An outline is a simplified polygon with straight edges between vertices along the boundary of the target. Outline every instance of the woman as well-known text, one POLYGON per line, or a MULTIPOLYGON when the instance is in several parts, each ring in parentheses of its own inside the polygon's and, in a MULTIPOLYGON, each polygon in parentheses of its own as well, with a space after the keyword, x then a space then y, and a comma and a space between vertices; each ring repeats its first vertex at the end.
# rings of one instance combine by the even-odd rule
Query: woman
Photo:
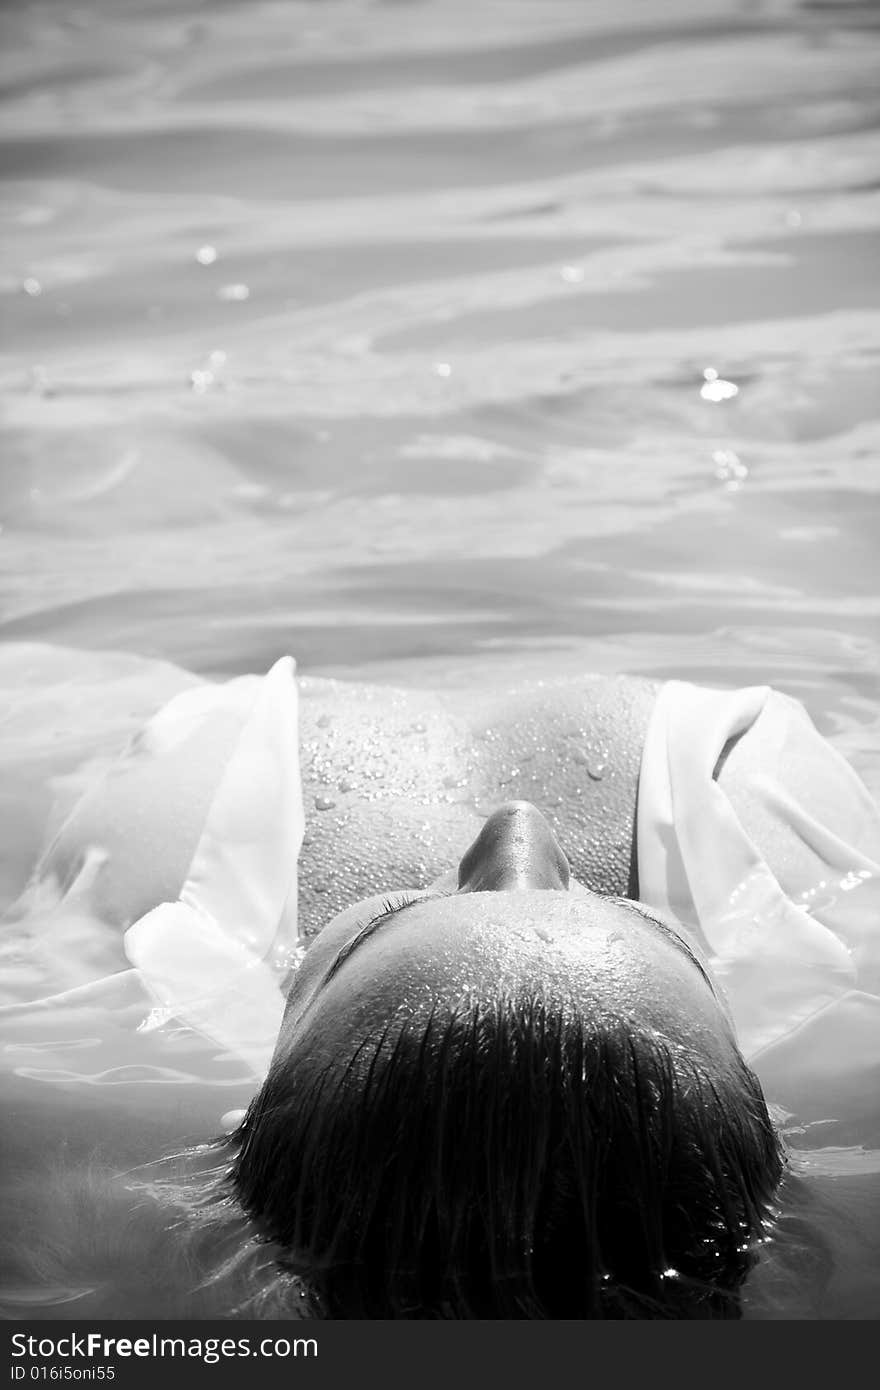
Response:
MULTIPOLYGON (((237 1053, 263 1082, 222 1155, 226 1187, 286 1268, 305 1277, 320 1309, 339 1317, 736 1317, 739 1291, 766 1234, 784 1161, 759 1083, 741 1053, 769 1077, 791 1042, 826 1068, 805 1067, 812 1087, 835 1083, 822 1040, 829 1030, 863 1047, 866 1068, 877 1064, 877 999, 855 989, 856 965, 835 912, 806 911, 815 884, 877 873, 880 822, 870 796, 794 703, 763 688, 727 694, 626 679, 548 682, 501 694, 436 696, 319 681, 294 682, 291 663, 280 661, 265 680, 187 689, 153 719, 122 761, 78 805, 47 852, 10 933, 28 923, 30 994, 101 987, 126 990, 126 1008, 145 1002, 237 1053), (47 885, 74 881, 73 897, 48 907, 47 885)), ((13 1028, 27 1005, 7 1011, 13 1028)))

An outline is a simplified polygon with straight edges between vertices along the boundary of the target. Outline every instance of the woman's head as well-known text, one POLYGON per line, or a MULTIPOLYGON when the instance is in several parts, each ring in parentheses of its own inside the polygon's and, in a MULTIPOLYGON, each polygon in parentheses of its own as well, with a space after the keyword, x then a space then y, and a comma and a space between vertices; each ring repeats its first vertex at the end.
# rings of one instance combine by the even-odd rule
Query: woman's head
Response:
POLYGON ((739 1055, 725 1006, 693 947, 634 903, 592 895, 570 881, 567 861, 542 816, 526 803, 510 803, 491 816, 454 875, 419 893, 361 905, 335 918, 311 947, 293 986, 269 1076, 242 1126, 234 1176, 241 1202, 267 1235, 286 1249, 291 1267, 309 1275, 332 1314, 354 1316, 477 1317, 716 1316, 732 1312, 781 1169, 781 1156, 759 1087, 739 1055))

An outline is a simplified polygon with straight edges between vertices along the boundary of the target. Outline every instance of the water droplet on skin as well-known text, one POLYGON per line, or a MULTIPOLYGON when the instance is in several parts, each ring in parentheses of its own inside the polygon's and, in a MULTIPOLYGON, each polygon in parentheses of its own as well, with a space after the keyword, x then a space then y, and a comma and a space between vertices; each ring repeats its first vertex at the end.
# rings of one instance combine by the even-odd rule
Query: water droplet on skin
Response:
POLYGON ((543 926, 535 926, 534 929, 536 935, 542 940, 550 944, 552 944, 554 938, 550 932, 543 926))
POLYGON ((320 796, 315 796, 315 808, 319 811, 327 811, 335 808, 336 804, 333 800, 320 796))
POLYGON ((28 297, 39 297, 42 293, 42 286, 40 281, 33 277, 26 277, 21 283, 21 289, 28 297))
POLYGON ((559 273, 564 282, 571 284, 581 283, 584 279, 585 273, 583 267, 571 264, 562 266, 559 273))
POLYGON ((600 781, 605 774, 606 766, 603 762, 588 764, 587 768, 588 776, 595 781, 600 781))
POLYGON ((244 301, 250 298, 250 289, 248 285, 244 283, 232 283, 219 288, 217 292, 217 297, 222 300, 227 301, 244 301))
POLYGON ((213 245, 207 244, 200 247, 195 254, 195 258, 198 263, 203 266, 208 266, 214 264, 218 258, 218 253, 216 249, 213 245))
POLYGON ((440 376, 442 378, 449 378, 452 373, 452 369, 451 364, 444 362, 438 362, 433 364, 433 369, 436 375, 440 376))

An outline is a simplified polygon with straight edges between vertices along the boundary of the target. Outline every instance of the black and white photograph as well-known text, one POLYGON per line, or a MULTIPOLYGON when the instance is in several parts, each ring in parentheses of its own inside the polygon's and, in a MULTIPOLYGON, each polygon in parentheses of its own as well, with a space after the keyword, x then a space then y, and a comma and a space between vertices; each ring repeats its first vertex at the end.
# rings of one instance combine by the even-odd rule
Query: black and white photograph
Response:
POLYGON ((664 1321, 877 1322, 880 1289, 880 3, 856 0, 5 0, 0 7, 0 1298, 11 1380, 108 1380, 196 1385, 198 1369, 290 1386, 338 1324, 390 1324, 476 1322, 514 1358, 513 1323, 571 1323, 586 1350, 587 1323, 664 1321))

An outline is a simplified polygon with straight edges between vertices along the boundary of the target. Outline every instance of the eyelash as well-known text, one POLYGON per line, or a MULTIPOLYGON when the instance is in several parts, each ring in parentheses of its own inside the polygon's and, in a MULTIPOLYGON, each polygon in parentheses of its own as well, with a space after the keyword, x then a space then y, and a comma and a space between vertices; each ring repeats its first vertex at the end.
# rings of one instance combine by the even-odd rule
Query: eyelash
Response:
POLYGON ((400 894, 395 901, 391 896, 382 900, 382 910, 371 918, 360 921, 355 924, 354 935, 338 954, 330 966, 324 978, 324 985, 328 982, 362 940, 384 917, 417 900, 420 895, 412 895, 400 894))
POLYGON ((382 900, 382 911, 370 919, 356 924, 354 935, 348 943, 344 946, 330 966, 324 977, 324 984, 328 983, 340 967, 344 963, 366 935, 386 917, 408 906, 431 897, 443 897, 452 896, 452 892, 435 893, 398 894, 396 899, 389 897, 382 900))
POLYGON ((356 928, 356 935, 371 926, 381 918, 391 914, 417 901, 422 896, 418 894, 410 894, 402 893, 395 896, 387 896, 382 899, 380 911, 372 916, 357 923, 356 928))
POLYGON ((357 922, 355 929, 355 938, 359 937, 361 933, 374 925, 384 917, 391 915, 404 908, 421 901, 426 901, 430 898, 438 899, 453 896, 455 890, 434 893, 422 892, 409 893, 403 892, 397 895, 384 897, 381 903, 381 910, 370 918, 357 922))

